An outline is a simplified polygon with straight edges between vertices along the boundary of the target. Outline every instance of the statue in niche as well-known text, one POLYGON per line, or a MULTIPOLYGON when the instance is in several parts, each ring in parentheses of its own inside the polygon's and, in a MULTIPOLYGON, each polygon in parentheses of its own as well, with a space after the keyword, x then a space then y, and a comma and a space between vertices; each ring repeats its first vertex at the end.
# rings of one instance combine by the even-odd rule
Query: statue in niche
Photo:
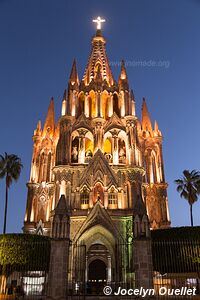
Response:
POLYGON ((124 163, 126 158, 126 151, 125 146, 121 146, 119 152, 119 162, 124 163))
POLYGON ((125 147, 124 147, 120 149, 119 153, 119 157, 123 159, 126 157, 125 151, 125 147))
POLYGON ((73 161, 78 161, 78 153, 77 146, 74 146, 72 150, 72 157, 73 161))
POLYGON ((85 160, 86 162, 90 161, 93 155, 91 150, 87 150, 89 151, 86 151, 85 155, 86 159, 85 160))
POLYGON ((97 195, 97 201, 96 199, 97 203, 99 200, 101 203, 100 192, 98 190, 97 195))
POLYGON ((110 153, 105 152, 104 155, 108 162, 112 162, 112 154, 110 153))

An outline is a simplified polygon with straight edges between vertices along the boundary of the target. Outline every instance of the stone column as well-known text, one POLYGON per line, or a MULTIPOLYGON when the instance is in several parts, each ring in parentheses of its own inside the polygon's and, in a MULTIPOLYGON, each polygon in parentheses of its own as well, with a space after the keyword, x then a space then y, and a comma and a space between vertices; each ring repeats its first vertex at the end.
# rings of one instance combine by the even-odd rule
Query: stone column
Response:
POLYGON ((108 191, 104 192, 104 206, 107 210, 108 206, 108 192, 106 192, 108 191))
POLYGON ((99 92, 97 92, 97 117, 101 117, 101 93, 99 92))
POLYGON ((118 141, 118 135, 119 131, 115 130, 113 130, 112 132, 111 130, 112 138, 112 147, 113 163, 114 165, 118 165, 119 160, 118 141))
POLYGON ((120 209, 124 208, 123 205, 123 191, 122 189, 119 193, 118 191, 118 208, 120 209))
POLYGON ((92 208, 93 206, 93 194, 92 190, 89 194, 89 208, 92 208))
POLYGON ((108 115, 110 118, 113 114, 113 97, 112 93, 110 93, 109 98, 109 108, 108 115))
POLYGON ((60 198, 58 203, 55 209, 51 215, 52 230, 51 237, 52 237, 51 244, 50 263, 48 279, 47 300, 63 300, 67 299, 67 287, 69 255, 69 251, 70 241, 69 237, 70 227, 70 221, 67 204, 66 203, 66 199, 63 194, 60 198))
POLYGON ((87 118, 88 117, 89 117, 90 114, 89 109, 89 96, 87 92, 85 95, 85 99, 84 112, 87 118))
POLYGON ((138 288, 144 287, 142 288, 148 289, 153 288, 153 273, 152 258, 151 239, 146 239, 142 238, 144 239, 136 239, 133 244, 134 249, 133 250, 134 255, 133 256, 135 275, 135 286, 138 288))
POLYGON ((60 185, 59 181, 56 182, 55 195, 55 208, 59 200, 60 190, 60 185))
POLYGON ((86 262, 85 275, 85 281, 87 284, 88 278, 88 256, 86 256, 86 262))
POLYGON ((111 272, 112 268, 111 261, 111 256, 108 256, 108 260, 107 273, 107 283, 110 283, 112 280, 111 274, 112 276, 111 272))
POLYGON ((76 110, 77 106, 76 108, 77 104, 77 100, 78 96, 77 98, 77 93, 74 89, 72 93, 71 109, 71 114, 74 118, 76 116, 77 108, 76 110))
POLYGON ((50 300, 66 300, 67 292, 67 281, 68 269, 67 271, 68 264, 69 244, 69 240, 63 239, 52 239, 51 242, 50 268, 49 272, 48 281, 48 286, 47 299, 50 300))
POLYGON ((120 94, 120 109, 121 117, 124 117, 125 115, 125 100, 124 91, 121 91, 120 94))
POLYGON ((142 196, 142 177, 143 177, 145 173, 143 168, 139 167, 136 167, 134 168, 131 167, 127 169, 128 180, 129 180, 131 188, 131 199, 129 199, 130 207, 134 208, 135 205, 138 199, 140 199, 143 203, 142 196))

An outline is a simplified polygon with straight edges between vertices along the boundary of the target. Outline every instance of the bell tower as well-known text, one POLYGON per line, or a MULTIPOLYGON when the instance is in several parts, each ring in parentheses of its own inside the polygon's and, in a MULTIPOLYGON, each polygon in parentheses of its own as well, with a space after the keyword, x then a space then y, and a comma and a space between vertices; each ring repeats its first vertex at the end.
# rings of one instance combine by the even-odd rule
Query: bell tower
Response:
MULTIPOLYGON (((60 100, 61 104, 59 119, 55 120, 53 97, 51 100, 44 125, 39 121, 33 136, 33 151, 30 180, 27 184, 28 189, 26 213, 24 223, 24 232, 48 235, 55 237, 57 233, 61 239, 66 235, 66 230, 71 243, 69 256, 70 262, 69 281, 76 277, 80 281, 89 280, 95 276, 93 265, 103 265, 106 272, 103 280, 125 282, 134 278, 133 258, 136 252, 132 251, 134 245, 133 241, 137 239, 142 248, 142 239, 146 238, 145 245, 150 245, 150 229, 161 228, 166 228, 170 226, 167 195, 167 185, 164 174, 164 161, 162 151, 163 136, 156 121, 153 127, 147 105, 147 101, 143 99, 141 116, 137 116, 135 112, 136 100, 130 85, 126 63, 122 60, 117 81, 114 78, 106 51, 106 40, 103 35, 101 27, 105 20, 99 17, 93 21, 97 26, 97 30, 91 41, 91 49, 83 76, 78 75, 78 66, 75 59, 69 72, 68 83, 60 100), (78 271, 77 267, 82 265, 83 260, 85 272, 78 271), (96 263, 92 263, 95 253, 99 253, 96 263), (122 245, 126 245, 129 249, 128 253, 124 251, 122 245)), ((139 279, 142 273, 137 273, 139 279)), ((149 263, 149 273, 151 268, 149 263)))

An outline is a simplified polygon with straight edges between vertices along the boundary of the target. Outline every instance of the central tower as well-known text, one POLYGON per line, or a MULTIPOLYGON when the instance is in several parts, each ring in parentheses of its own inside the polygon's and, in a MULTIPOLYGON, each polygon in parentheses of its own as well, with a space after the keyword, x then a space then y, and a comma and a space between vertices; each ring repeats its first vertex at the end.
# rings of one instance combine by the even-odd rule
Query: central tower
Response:
POLYGON ((153 128, 145 99, 143 99, 141 121, 135 115, 135 100, 133 92, 129 87, 128 77, 124 61, 121 62, 121 68, 118 81, 114 80, 106 52, 106 41, 100 28, 101 22, 97 19, 98 28, 95 35, 92 39, 91 53, 81 82, 79 79, 75 60, 73 64, 67 88, 64 92, 62 101, 61 116, 56 123, 54 117, 54 102, 52 97, 43 129, 39 121, 33 137, 34 142, 30 181, 27 183, 28 191, 27 205, 24 226, 24 232, 52 235, 52 224, 58 222, 62 227, 65 222, 65 218, 70 217, 70 237, 73 246, 70 255, 71 269, 70 274, 71 278, 81 276, 80 269, 77 275, 76 271, 84 255, 85 259, 84 272, 86 280, 93 280, 94 273, 92 267, 104 266, 103 276, 106 281, 121 280, 120 276, 124 276, 122 270, 126 266, 126 274, 131 273, 131 268, 127 267, 132 261, 130 251, 118 245, 130 245, 134 237, 147 235, 148 221, 152 229, 169 227, 170 223, 168 211, 167 190, 164 174, 164 167, 162 151, 162 135, 156 123, 153 128), (67 212, 62 218, 56 214, 58 207, 67 212))

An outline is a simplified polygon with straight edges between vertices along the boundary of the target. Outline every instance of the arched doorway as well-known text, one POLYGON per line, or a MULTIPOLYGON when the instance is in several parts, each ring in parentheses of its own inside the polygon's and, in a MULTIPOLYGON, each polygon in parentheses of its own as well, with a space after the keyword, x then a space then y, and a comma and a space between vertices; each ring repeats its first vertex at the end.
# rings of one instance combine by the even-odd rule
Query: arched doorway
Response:
POLYGON ((91 245, 87 252, 87 259, 88 263, 87 270, 87 283, 88 291, 86 291, 90 294, 101 294, 103 290, 103 288, 108 280, 111 281, 111 266, 109 262, 110 255, 108 250, 105 245, 97 243, 91 245))
POLYGON ((113 112, 115 112, 118 116, 119 118, 120 116, 119 102, 118 97, 116 93, 113 95, 113 112))
POLYGON ((105 282, 106 280, 107 274, 106 270, 106 266, 105 262, 104 262, 100 259, 95 259, 90 263, 88 273, 88 278, 90 282, 105 282))
POLYGON ((100 259, 95 259, 89 264, 88 273, 88 293, 95 294, 101 294, 103 290, 103 288, 106 282, 107 278, 107 268, 105 262, 100 259))

